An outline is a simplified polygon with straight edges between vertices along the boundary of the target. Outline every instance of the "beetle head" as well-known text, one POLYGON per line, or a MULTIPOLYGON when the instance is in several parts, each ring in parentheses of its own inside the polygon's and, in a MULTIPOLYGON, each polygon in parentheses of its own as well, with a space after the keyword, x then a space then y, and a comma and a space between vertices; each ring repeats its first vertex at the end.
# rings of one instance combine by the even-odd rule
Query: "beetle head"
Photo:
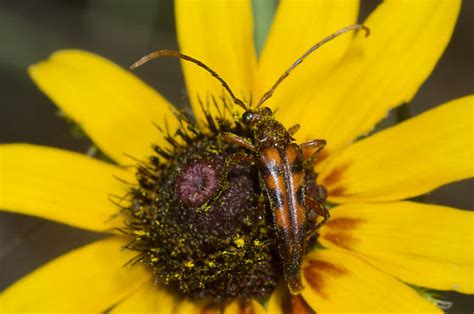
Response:
POLYGON ((245 125, 249 126, 253 126, 254 125, 259 121, 266 118, 271 118, 273 114, 271 109, 268 107, 265 107, 254 110, 250 109, 246 110, 242 116, 242 121, 245 125))

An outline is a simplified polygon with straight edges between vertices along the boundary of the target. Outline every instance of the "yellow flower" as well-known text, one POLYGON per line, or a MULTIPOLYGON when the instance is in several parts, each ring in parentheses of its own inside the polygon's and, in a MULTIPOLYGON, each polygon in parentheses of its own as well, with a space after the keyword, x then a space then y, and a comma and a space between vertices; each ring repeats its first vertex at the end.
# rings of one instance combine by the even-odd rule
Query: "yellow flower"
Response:
MULTIPOLYGON (((319 241, 326 248, 308 253, 302 270, 305 289, 300 296, 291 296, 278 288, 269 299, 266 310, 271 313, 286 311, 344 312, 397 311, 436 312, 440 310, 408 285, 473 294, 473 213, 456 209, 401 200, 423 194, 445 184, 473 176, 472 149, 473 95, 449 102, 398 125, 353 143, 357 136, 368 132, 385 116, 388 110, 410 100, 433 69, 450 39, 460 7, 460 1, 386 1, 374 11, 364 23, 373 33, 367 40, 360 34, 340 38, 318 51, 281 86, 267 104, 278 109, 277 118, 288 126, 297 122, 302 127, 297 136, 299 142, 312 138, 325 138, 328 144, 326 157, 318 164, 319 180, 329 191, 329 201, 335 204, 329 221, 320 231, 319 241)), ((248 98, 251 93, 258 98, 295 59, 316 40, 355 22, 359 3, 327 0, 302 2, 281 1, 267 41, 258 62, 253 44, 250 1, 221 2, 187 1, 176 1, 178 35, 181 51, 201 60, 221 74, 233 89, 248 98)), ((151 122, 162 123, 166 117, 170 129, 177 129, 177 123, 166 100, 131 74, 108 61, 86 52, 69 50, 56 52, 49 60, 31 66, 30 74, 39 87, 71 118, 80 125, 97 146, 120 166, 131 163, 124 153, 143 159, 151 155, 150 144, 164 144, 151 122)), ((118 249, 126 242, 119 236, 110 236, 53 260, 3 291, 0 296, 0 312, 35 311, 103 311, 115 306, 110 312, 145 311, 188 313, 202 311, 202 304, 179 299, 164 290, 152 286, 150 273, 139 266, 122 267, 135 253, 118 249)), ((85 229, 102 232, 116 226, 118 221, 109 219, 118 209, 107 199, 110 194, 122 195, 125 187, 116 177, 133 180, 133 171, 71 152, 25 144, 0 145, 2 166, 0 209, 36 216, 85 229)), ((183 64, 188 93, 197 119, 201 119, 196 95, 221 94, 221 86, 208 74, 191 64, 183 64)), ((257 312, 266 311, 254 299, 247 307, 257 312)), ((238 312, 239 307, 235 301, 225 311, 238 312)))

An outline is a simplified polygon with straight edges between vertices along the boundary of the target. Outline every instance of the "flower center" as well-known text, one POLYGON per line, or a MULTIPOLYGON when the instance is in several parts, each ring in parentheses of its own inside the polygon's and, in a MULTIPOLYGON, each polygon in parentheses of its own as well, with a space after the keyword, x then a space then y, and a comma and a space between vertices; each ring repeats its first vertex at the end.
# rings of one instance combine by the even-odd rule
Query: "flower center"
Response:
MULTIPOLYGON (((241 147, 222 140, 220 135, 224 132, 230 132, 249 139, 252 133, 238 121, 227 121, 221 118, 215 120, 211 118, 207 129, 199 130, 192 125, 178 130, 177 137, 166 136, 171 148, 154 147, 157 155, 151 157, 148 163, 139 165, 137 171, 138 185, 131 190, 132 205, 124 211, 126 230, 133 238, 127 248, 141 252, 133 262, 141 261, 153 271, 157 283, 183 295, 196 299, 207 299, 219 304, 237 298, 243 300, 268 297, 283 276, 282 261, 278 252, 279 246, 269 201, 261 183, 258 166, 247 159, 235 159, 236 154, 254 154, 241 147)), ((310 169, 305 175, 314 182, 315 173, 310 169)), ((308 212, 309 224, 314 224, 317 218, 308 212)), ((308 189, 315 188, 314 184, 308 184, 308 189)))
POLYGON ((179 199, 181 199, 185 205, 195 207, 201 205, 213 195, 217 192, 219 177, 218 169, 221 166, 216 163, 209 162, 205 160, 201 160, 190 165, 179 174, 176 180, 176 187, 179 199))

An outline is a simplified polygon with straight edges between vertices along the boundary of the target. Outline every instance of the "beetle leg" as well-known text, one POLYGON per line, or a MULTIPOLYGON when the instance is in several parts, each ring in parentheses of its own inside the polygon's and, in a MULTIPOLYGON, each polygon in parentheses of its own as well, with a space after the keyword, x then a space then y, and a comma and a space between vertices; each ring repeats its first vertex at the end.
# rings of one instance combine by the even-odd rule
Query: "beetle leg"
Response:
POLYGON ((233 154, 226 159, 226 164, 228 164, 230 165, 231 163, 236 164, 243 162, 247 162, 253 164, 251 165, 255 164, 255 158, 252 156, 245 153, 239 152, 241 153, 237 153, 233 154))
POLYGON ((300 125, 298 124, 296 124, 294 125, 288 129, 288 132, 290 136, 292 136, 300 129, 300 125))
POLYGON ((321 206, 317 206, 316 209, 317 213, 323 217, 322 221, 319 222, 315 227, 315 231, 319 230, 322 226, 326 223, 330 216, 330 213, 328 209, 323 205, 319 205, 321 206))
POLYGON ((327 195, 327 191, 325 187, 321 185, 316 184, 316 182, 311 182, 309 185, 307 181, 308 186, 307 187, 307 191, 311 192, 307 194, 308 196, 320 203, 324 203, 326 201, 327 195))
POLYGON ((323 205, 326 200, 327 196, 327 191, 325 187, 321 185, 318 185, 315 181, 307 182, 305 197, 305 205, 307 205, 319 216, 324 218, 324 223, 329 217, 329 213, 328 209, 323 205))
POLYGON ((306 208, 316 214, 316 217, 322 217, 323 219, 313 227, 313 225, 308 231, 307 229, 306 239, 309 240, 320 227, 324 225, 329 218, 330 216, 329 210, 322 204, 311 197, 307 195, 306 194, 305 201, 306 208))
POLYGON ((303 143, 300 145, 303 150, 303 155, 305 156, 309 156, 309 158, 305 160, 305 164, 306 163, 310 165, 313 164, 316 159, 319 152, 323 149, 326 144, 326 141, 322 139, 316 139, 303 143))
POLYGON ((303 150, 311 150, 315 149, 317 151, 314 153, 318 153, 326 144, 326 141, 323 139, 314 139, 316 140, 311 140, 300 145, 301 146, 303 150))
POLYGON ((249 141, 246 139, 235 134, 228 132, 224 132, 219 136, 222 140, 234 145, 239 146, 244 148, 255 152, 256 150, 255 146, 249 141))

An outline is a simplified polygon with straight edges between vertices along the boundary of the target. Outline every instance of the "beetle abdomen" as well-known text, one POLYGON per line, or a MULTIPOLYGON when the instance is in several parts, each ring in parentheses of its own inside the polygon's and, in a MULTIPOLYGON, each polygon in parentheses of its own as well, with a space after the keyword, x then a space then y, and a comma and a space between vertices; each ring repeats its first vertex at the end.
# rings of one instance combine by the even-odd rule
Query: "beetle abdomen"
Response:
POLYGON ((304 205, 304 173, 302 165, 302 154, 301 149, 296 143, 290 143, 284 147, 268 147, 261 150, 259 166, 262 182, 267 193, 271 208, 275 226, 279 240, 279 253, 282 260, 285 280, 289 283, 290 290, 296 294, 302 287, 300 281, 300 270, 301 264, 305 251, 305 244, 304 237, 305 231, 306 211, 304 205))

